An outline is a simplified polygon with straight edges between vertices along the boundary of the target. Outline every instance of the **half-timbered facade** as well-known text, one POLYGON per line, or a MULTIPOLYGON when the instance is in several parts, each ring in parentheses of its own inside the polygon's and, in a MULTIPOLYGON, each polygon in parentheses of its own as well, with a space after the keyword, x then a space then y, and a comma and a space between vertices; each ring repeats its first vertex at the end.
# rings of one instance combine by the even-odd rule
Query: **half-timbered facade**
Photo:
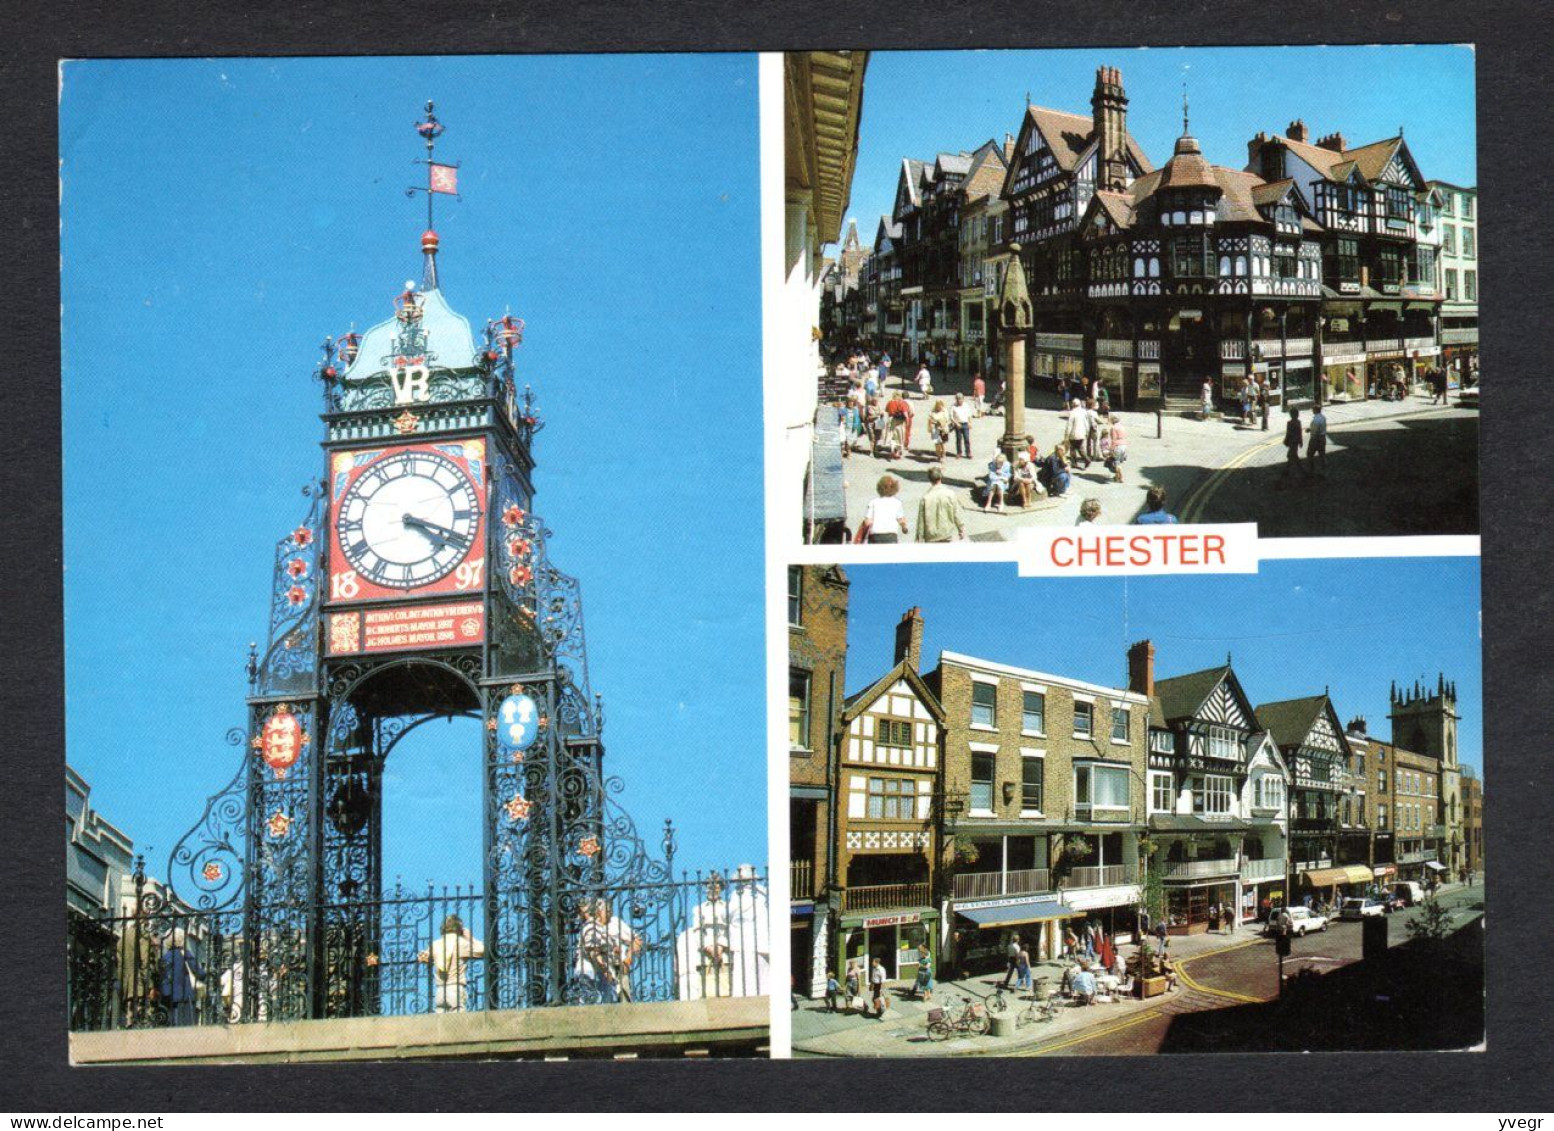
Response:
POLYGON ((1265 731, 1253 736, 1249 750, 1247 779, 1242 792, 1242 809, 1248 824, 1240 866, 1241 888, 1237 907, 1240 920, 1265 919, 1273 906, 1283 903, 1288 877, 1288 768, 1272 736, 1265 731))
POLYGON ((835 808, 837 869, 840 903, 835 965, 839 978, 849 960, 881 958, 890 978, 911 978, 915 973, 918 945, 925 942, 937 954, 939 913, 934 904, 938 842, 936 825, 944 718, 937 700, 909 659, 903 656, 894 667, 846 702, 842 716, 835 808))
POLYGON ((883 214, 877 226, 873 254, 869 261, 867 273, 868 287, 865 302, 866 341, 879 353, 887 353, 906 362, 907 351, 904 336, 904 324, 901 292, 902 274, 897 248, 902 232, 901 225, 883 214))
MULTIPOLYGON (((1151 865, 1163 884, 1168 928, 1177 934, 1206 930, 1213 908, 1242 908, 1242 863, 1252 826, 1246 804, 1251 764, 1262 734, 1258 718, 1230 664, 1155 682, 1153 676, 1153 645, 1143 640, 1129 651, 1130 687, 1152 686, 1155 703, 1149 753, 1151 865)), ((1258 852, 1265 841, 1258 835, 1258 852)))
POLYGON ((1267 181, 1290 180, 1319 225, 1323 240, 1324 329, 1321 356, 1328 398, 1359 399, 1375 394, 1399 374, 1413 381, 1440 361, 1439 315, 1442 298, 1439 257, 1441 241, 1441 193, 1425 182, 1402 135, 1355 147, 1336 131, 1312 143, 1305 122, 1296 120, 1282 136, 1260 133, 1249 142, 1247 168, 1267 181))
POLYGON ((1035 311, 1028 366, 1035 375, 1050 378, 1082 378, 1086 372, 1086 256, 1078 235, 1082 218, 1097 191, 1120 193, 1154 168, 1126 128, 1127 99, 1119 69, 1108 67, 1098 68, 1089 116, 1028 105, 1016 136, 1002 191, 1010 209, 1003 241, 1018 242, 1035 311))
POLYGON ((1330 895, 1348 885, 1368 885, 1372 879, 1368 865, 1356 860, 1346 864, 1340 855, 1340 839, 1343 832, 1341 808, 1350 779, 1354 753, 1327 693, 1260 705, 1256 712, 1281 750, 1290 772, 1291 803, 1290 810, 1291 874, 1300 885, 1321 895, 1330 895))
POLYGON ((1113 402, 1130 406, 1172 394, 1195 402, 1206 379, 1225 403, 1236 403, 1248 377, 1266 385, 1274 403, 1310 401, 1321 266, 1315 222, 1290 181, 1267 184, 1254 174, 1209 164, 1193 137, 1184 132, 1165 167, 1134 179, 1123 192, 1097 191, 1083 215, 1079 233, 1089 302, 1085 350, 1099 379, 1111 388, 1113 402))

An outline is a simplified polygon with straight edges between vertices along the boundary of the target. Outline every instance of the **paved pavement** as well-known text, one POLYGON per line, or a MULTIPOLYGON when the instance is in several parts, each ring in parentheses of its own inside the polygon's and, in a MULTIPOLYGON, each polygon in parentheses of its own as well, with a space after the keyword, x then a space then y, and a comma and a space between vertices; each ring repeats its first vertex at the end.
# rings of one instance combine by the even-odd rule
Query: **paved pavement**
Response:
MULTIPOLYGON (((985 474, 1005 425, 999 412, 972 421, 972 458, 955 458, 953 443, 946 445, 945 482, 961 493, 968 536, 971 540, 1005 540, 1021 525, 1074 525, 1082 500, 1092 496, 1102 503, 1101 523, 1127 524, 1142 510, 1146 488, 1157 483, 1167 489, 1168 508, 1186 521, 1257 521, 1264 536, 1319 536, 1477 532, 1478 410, 1454 405, 1431 406, 1427 395, 1400 402, 1368 401, 1326 406, 1330 433, 1327 476, 1284 483, 1283 412, 1275 410, 1267 432, 1228 420, 1120 412, 1130 449, 1123 483, 1113 483, 1101 463, 1073 474, 1070 489, 1062 499, 1040 501, 1027 511, 983 512, 973 500, 973 490, 985 474)), ((848 529, 856 530, 881 476, 888 472, 902 481, 901 496, 911 525, 935 457, 925 421, 930 405, 910 392, 914 415, 910 451, 894 462, 855 451, 843 461, 848 529)), ((1062 437, 1064 417, 1057 393, 1027 390, 1026 428, 1044 454, 1062 437)), ((936 375, 935 399, 970 385, 968 379, 952 374, 948 382, 936 375)))
MULTIPOLYGON (((822 1002, 800 1001, 793 1017, 793 1056, 896 1057, 978 1055, 1106 1055, 1158 1052, 1174 1018, 1187 1014, 1202 1014, 1235 1005, 1266 1002, 1278 996, 1278 964, 1272 941, 1250 926, 1231 932, 1171 938, 1169 948, 1181 978, 1174 992, 1146 1000, 1130 998, 1089 1006, 1061 1005, 1052 1021, 1034 1021, 1018 1028, 1013 1037, 963 1036, 941 1043, 928 1040, 926 1011, 960 1000, 986 1000, 1002 979, 998 974, 939 984, 933 1003, 914 1001, 904 984, 889 987, 890 1004, 883 1021, 858 1013, 829 1013, 822 1002)), ((1292 941, 1292 956, 1284 963, 1287 977, 1306 967, 1324 973, 1360 959, 1360 924, 1335 922, 1329 931, 1292 941)), ((1477 915, 1483 896, 1482 879, 1470 890, 1451 884, 1443 888, 1442 901, 1454 909, 1454 927, 1477 915)), ((1389 940, 1393 946, 1407 938, 1406 922, 1418 913, 1410 911, 1389 916, 1389 940)), ((1033 972, 1055 986, 1061 978, 1061 963, 1040 963, 1033 972)), ((1010 1012, 1023 1012, 1030 999, 1009 995, 1010 1012)), ((1135 949, 1129 942, 1118 946, 1126 959, 1135 949)))

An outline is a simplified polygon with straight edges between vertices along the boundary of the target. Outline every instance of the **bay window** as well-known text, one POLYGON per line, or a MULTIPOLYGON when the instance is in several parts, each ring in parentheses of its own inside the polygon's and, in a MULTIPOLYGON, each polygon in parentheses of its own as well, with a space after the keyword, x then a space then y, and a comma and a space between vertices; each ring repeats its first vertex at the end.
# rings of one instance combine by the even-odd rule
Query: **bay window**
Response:
POLYGON ((1129 808, 1128 792, 1129 770, 1125 767, 1094 764, 1083 764, 1075 766, 1075 813, 1082 819, 1097 817, 1114 817, 1126 814, 1129 808))

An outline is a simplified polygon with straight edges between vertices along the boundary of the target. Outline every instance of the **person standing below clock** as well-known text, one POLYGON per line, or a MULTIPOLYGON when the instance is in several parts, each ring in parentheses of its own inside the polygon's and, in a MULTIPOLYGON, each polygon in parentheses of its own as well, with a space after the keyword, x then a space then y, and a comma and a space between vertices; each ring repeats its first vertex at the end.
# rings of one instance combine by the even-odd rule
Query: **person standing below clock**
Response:
POLYGON ((467 963, 485 956, 484 944, 476 940, 457 914, 450 914, 443 921, 441 935, 427 948, 420 951, 417 960, 431 967, 434 992, 434 1005, 436 1012, 460 1012, 466 1009, 468 1000, 467 963))

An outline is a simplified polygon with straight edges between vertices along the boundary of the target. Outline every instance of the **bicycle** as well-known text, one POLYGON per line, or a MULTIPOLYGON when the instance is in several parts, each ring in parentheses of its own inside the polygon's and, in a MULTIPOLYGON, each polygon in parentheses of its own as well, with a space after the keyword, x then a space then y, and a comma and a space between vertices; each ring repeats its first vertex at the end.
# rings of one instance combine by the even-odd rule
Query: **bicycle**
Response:
POLYGON ((990 1030, 990 1019, 982 1004, 962 998, 958 1000, 963 1007, 958 1015, 952 1014, 951 1003, 954 999, 947 1000, 946 1007, 930 1010, 927 1016, 927 1030, 929 1038, 936 1041, 947 1041, 954 1033, 968 1033, 979 1036, 987 1034, 990 1030))
POLYGON ((1036 981, 1036 995, 1023 1010, 1016 1015, 1015 1022, 1017 1028, 1040 1022, 1053 1021, 1060 1006, 1060 999, 1055 996, 1042 996, 1047 979, 1043 978, 1036 981))

